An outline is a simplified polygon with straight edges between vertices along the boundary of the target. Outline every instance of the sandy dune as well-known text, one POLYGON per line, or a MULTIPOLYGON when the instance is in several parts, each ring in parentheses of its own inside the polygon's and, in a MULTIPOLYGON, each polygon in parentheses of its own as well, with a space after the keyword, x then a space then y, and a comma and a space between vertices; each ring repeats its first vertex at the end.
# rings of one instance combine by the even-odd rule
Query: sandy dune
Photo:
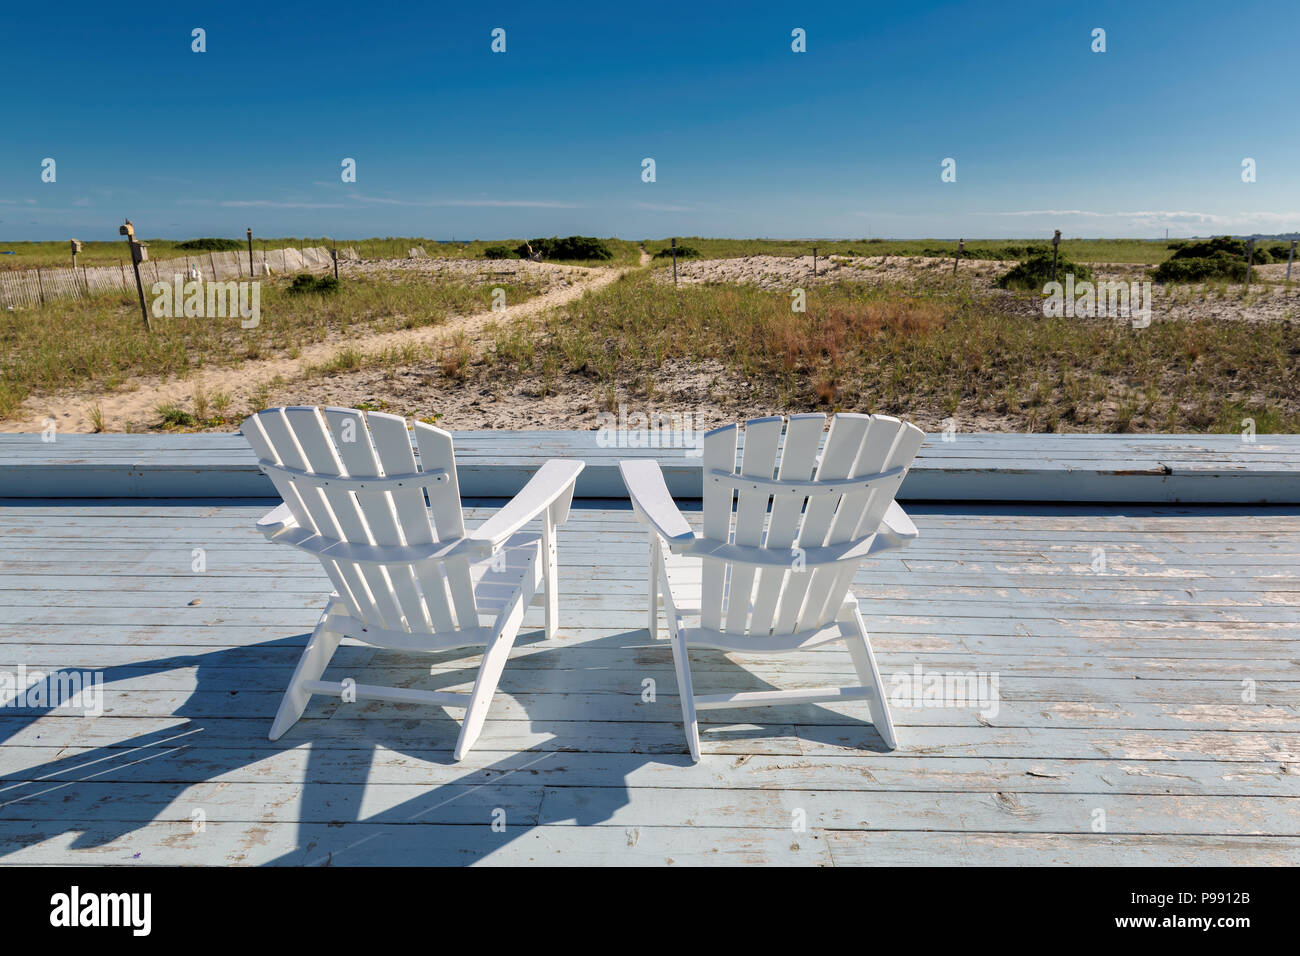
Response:
MULTIPOLYGON (((439 417, 455 428, 591 428, 609 400, 584 383, 562 382, 558 391, 539 390, 535 382, 448 384, 434 357, 396 369, 370 367, 323 376, 303 376, 309 366, 322 364, 345 347, 373 351, 410 344, 434 345, 462 332, 472 352, 481 352, 484 326, 557 308, 613 281, 630 269, 565 267, 510 260, 417 259, 356 262, 346 268, 372 275, 414 271, 468 278, 540 272, 551 276, 556 285, 539 296, 501 312, 486 311, 452 319, 440 325, 307 346, 298 357, 248 361, 236 367, 208 370, 187 379, 142 381, 136 389, 105 394, 86 391, 27 401, 22 416, 0 424, 0 430, 39 431, 48 416, 64 431, 91 431, 90 408, 100 404, 109 431, 153 426, 158 404, 176 402, 190 408, 195 389, 230 394, 234 410, 248 409, 256 392, 278 376, 282 383, 269 388, 268 404, 324 404, 382 407, 417 417, 439 417)), ((756 256, 679 262, 681 283, 751 283, 774 292, 846 280, 921 292, 945 288, 998 298, 998 307, 1008 314, 1032 316, 1041 309, 1032 297, 997 289, 994 281, 1014 264, 991 260, 962 260, 954 278, 951 259, 891 256, 819 258, 814 278, 811 257, 756 256)), ((1289 293, 1281 284, 1285 264, 1258 267, 1259 282, 1245 302, 1236 291, 1225 297, 1203 294, 1198 287, 1153 287, 1155 320, 1195 317, 1257 322, 1295 319, 1300 309, 1300 282, 1289 293)), ((753 385, 715 364, 671 361, 661 370, 660 385, 665 406, 692 408, 705 429, 754 411, 753 385)), ((1093 269, 1101 280, 1142 281, 1147 267, 1133 264, 1098 264, 1093 269)), ((978 424, 994 430, 1008 426, 994 416, 978 424)), ((671 282, 670 270, 657 269, 656 281, 671 282)), ((641 267, 649 265, 650 257, 642 252, 641 267)))
MULTIPOLYGON (((886 256, 818 258, 815 278, 812 257, 755 256, 710 260, 686 260, 678 263, 678 278, 680 283, 750 283, 769 290, 786 290, 829 282, 856 281, 879 285, 934 290, 951 283, 969 286, 974 292, 1004 298, 1003 308, 1015 313, 1030 313, 1035 307, 1032 298, 996 289, 995 281, 1016 264, 1008 261, 963 259, 954 277, 952 258, 886 256)), ((1292 273, 1296 280, 1289 294, 1283 284, 1287 265, 1272 263, 1255 267, 1256 282, 1247 301, 1234 292, 1227 297, 1203 296, 1198 285, 1163 286, 1152 283, 1154 319, 1202 318, 1254 322, 1293 319, 1300 315, 1300 269, 1292 273)), ((1130 263, 1099 263, 1092 266, 1099 281, 1147 281, 1147 266, 1130 263)), ((671 271, 659 272, 660 281, 671 282, 671 271)))
MULTIPOLYGON (((509 260, 488 263, 487 274, 540 272, 554 276, 557 286, 520 304, 498 311, 485 311, 451 319, 442 324, 304 346, 298 356, 247 361, 233 367, 207 369, 182 379, 147 379, 138 381, 134 389, 109 392, 91 389, 26 400, 20 414, 0 423, 0 430, 12 432, 35 432, 43 430, 47 419, 53 419, 59 432, 93 432, 90 411, 96 404, 101 408, 107 431, 120 432, 130 426, 139 430, 156 421, 158 405, 174 401, 188 408, 197 388, 210 395, 219 391, 230 395, 232 409, 246 408, 258 388, 278 377, 290 383, 312 365, 320 365, 345 348, 375 351, 408 345, 428 345, 460 331, 472 338, 489 322, 503 322, 556 308, 614 281, 628 269, 585 269, 509 260)), ((412 270, 468 276, 486 273, 482 260, 429 260, 370 261, 348 267, 368 274, 412 270)))

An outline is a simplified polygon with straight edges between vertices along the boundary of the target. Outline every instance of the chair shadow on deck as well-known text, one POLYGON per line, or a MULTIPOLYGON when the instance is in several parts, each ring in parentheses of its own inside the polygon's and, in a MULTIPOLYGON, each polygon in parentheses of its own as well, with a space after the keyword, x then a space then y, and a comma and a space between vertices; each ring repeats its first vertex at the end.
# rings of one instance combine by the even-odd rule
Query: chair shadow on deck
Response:
MULTIPOLYGON (((692 766, 682 735, 670 649, 640 629, 531 654, 527 667, 507 665, 500 695, 546 691, 550 672, 571 669, 574 650, 626 650, 630 701, 638 702, 642 673, 657 674, 659 718, 649 739, 638 739, 632 722, 588 717, 576 708, 567 720, 511 721, 552 737, 524 751, 507 738, 496 753, 489 749, 505 722, 490 716, 481 747, 458 765, 451 757, 460 721, 438 707, 375 702, 348 705, 332 698, 316 698, 305 717, 276 744, 264 739, 280 694, 254 693, 269 700, 254 713, 241 713, 238 674, 263 669, 250 691, 281 687, 307 634, 225 650, 174 656, 103 669, 105 690, 142 672, 195 668, 195 690, 172 714, 189 722, 118 741, 27 769, 0 784, 0 858, 63 833, 76 833, 70 849, 94 851, 158 820, 173 825, 176 833, 157 837, 172 848, 166 861, 205 864, 327 865, 448 864, 476 862, 543 824, 590 826, 606 823, 631 801, 628 776, 652 763, 678 767, 688 775, 692 766), (252 832, 260 823, 289 822, 298 828, 293 844, 272 859, 238 853, 230 840, 209 844, 188 815, 201 808, 206 826, 228 821, 252 832), (234 774, 248 787, 269 787, 256 805, 208 803, 195 794, 193 806, 176 804, 188 789, 234 774), (305 768, 296 781, 279 772, 253 784, 254 774, 236 772, 308 743, 305 768), (385 785, 371 785, 374 760, 381 755, 417 761, 410 772, 389 765, 386 781, 418 793, 390 805, 385 785), (465 769, 447 782, 425 786, 418 769, 426 764, 465 769), (565 757, 575 751, 600 754, 570 776, 565 757), (256 664, 260 651, 292 648, 279 664, 256 664), (557 806, 543 806, 544 794, 562 794, 557 806), (365 717, 365 710, 382 709, 385 716, 365 717), (193 848, 178 860, 175 848, 193 848)), ((807 705, 714 712, 704 736, 707 743, 763 742, 776 728, 797 725, 801 739, 843 744, 846 728, 858 748, 886 749, 870 724, 807 705)), ((344 644, 330 670, 337 680, 373 666, 411 670, 414 679, 402 683, 440 691, 473 680, 479 656, 454 650, 420 657, 344 644), (463 660, 464 666, 430 675, 427 666, 454 665, 463 660)), ((700 655, 710 682, 730 690, 771 690, 773 686, 714 650, 700 655)), ((67 859, 67 863, 149 863, 149 846, 124 847, 121 856, 92 853, 67 859)), ((18 734, 45 713, 17 714, 6 723, 18 734)), ((536 627, 520 633, 519 648, 544 639, 536 627)), ((133 716, 118 704, 117 716, 133 716)))

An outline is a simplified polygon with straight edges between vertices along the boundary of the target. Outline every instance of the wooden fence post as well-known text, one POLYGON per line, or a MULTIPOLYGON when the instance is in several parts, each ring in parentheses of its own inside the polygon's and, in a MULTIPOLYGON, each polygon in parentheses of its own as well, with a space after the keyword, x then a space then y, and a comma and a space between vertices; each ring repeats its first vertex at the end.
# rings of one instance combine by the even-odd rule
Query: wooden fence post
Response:
MULTIPOLYGON (((142 318, 146 333, 151 333, 151 325, 145 300, 142 281, 140 274, 140 262, 144 252, 134 237, 134 230, 129 218, 119 229, 119 233, 126 238, 133 262, 133 271, 135 278, 142 318)), ((155 272, 157 268, 155 259, 155 272)))

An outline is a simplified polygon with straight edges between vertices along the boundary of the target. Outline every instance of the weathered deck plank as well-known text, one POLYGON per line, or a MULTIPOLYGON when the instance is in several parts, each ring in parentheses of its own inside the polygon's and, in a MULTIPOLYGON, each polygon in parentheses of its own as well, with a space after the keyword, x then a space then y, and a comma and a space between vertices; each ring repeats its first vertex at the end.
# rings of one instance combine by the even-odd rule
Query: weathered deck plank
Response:
MULTIPOLYGON (((324 598, 325 578, 310 559, 265 543, 251 526, 266 501, 25 501, 0 509, 0 670, 70 668, 104 670, 104 717, 0 707, 0 864, 326 863, 967 864, 1219 864, 1300 863, 1300 515, 1294 508, 921 506, 911 509, 923 536, 914 548, 865 569, 855 581, 884 673, 985 671, 1000 678, 997 713, 970 707, 895 707, 901 747, 886 753, 861 704, 705 713, 702 764, 685 757, 670 654, 643 631, 644 534, 624 505, 578 502, 561 538, 561 634, 547 642, 535 610, 505 672, 480 745, 462 764, 450 760, 457 723, 440 709, 317 699, 282 741, 266 740, 269 718, 324 598), (205 550, 206 571, 192 571, 192 548, 205 550), (1107 572, 1094 571, 1094 548, 1106 551, 1107 572), (644 679, 655 681, 655 701, 641 699, 644 679), (1105 832, 1093 832, 1096 810, 1105 811, 1105 832), (504 813, 505 832, 492 830, 493 812, 504 813)), ((847 679, 853 663, 840 648, 785 658, 699 653, 695 677, 717 691, 847 679)), ((345 644, 330 671, 362 681, 448 689, 465 687, 475 658, 390 653, 345 644)))

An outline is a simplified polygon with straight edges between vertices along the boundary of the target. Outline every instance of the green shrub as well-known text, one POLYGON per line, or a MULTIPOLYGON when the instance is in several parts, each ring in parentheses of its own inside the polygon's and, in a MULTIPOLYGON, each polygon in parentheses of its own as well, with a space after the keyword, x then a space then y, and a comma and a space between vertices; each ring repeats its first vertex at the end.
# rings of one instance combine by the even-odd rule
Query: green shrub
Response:
POLYGON ((529 256, 529 247, 544 259, 555 260, 608 260, 613 258, 613 254, 599 239, 581 236, 572 236, 564 238, 538 238, 516 247, 516 252, 522 259, 529 256))
MULTIPOLYGON (((1046 283, 1053 280, 1053 256, 1051 250, 1040 250, 1027 258, 999 279, 997 285, 1004 289, 1020 289, 1030 291, 1041 291, 1046 283)), ((1088 266, 1073 262, 1062 254, 1056 262, 1055 279, 1062 282, 1067 274, 1073 274, 1076 282, 1091 281, 1093 277, 1092 271, 1088 266)))
POLYGON ((486 247, 483 251, 483 257, 487 259, 499 260, 502 259, 516 259, 520 258, 519 253, 503 245, 494 245, 486 247))
POLYGON ((1243 240, 1238 240, 1228 236, 1222 236, 1204 240, 1184 243, 1174 252, 1173 259, 1205 258, 1212 258, 1218 255, 1224 255, 1245 261, 1247 253, 1247 242, 1243 240))
MULTIPOLYGON (((1229 236, 1222 236, 1204 240, 1183 242, 1174 252, 1173 256, 1150 272, 1157 282, 1190 282, 1221 278, 1237 281, 1244 281, 1247 270, 1248 242, 1229 236)), ((1267 251, 1259 247, 1255 252, 1254 260, 1257 265, 1270 261, 1267 251)))
MULTIPOLYGON (((698 249, 691 246, 681 245, 676 248, 677 258, 686 258, 697 257, 701 255, 698 249)), ((671 258, 673 254, 672 247, 666 247, 653 254, 653 258, 671 258)))
POLYGON ((339 280, 330 275, 317 277, 307 273, 303 273, 295 276, 287 291, 292 294, 316 293, 321 294, 328 294, 337 292, 340 286, 339 280))
POLYGON ((1022 246, 1006 245, 1000 251, 1000 258, 1008 260, 1020 260, 1043 254, 1051 256, 1051 248, 1041 245, 1028 245, 1022 246))
POLYGON ((191 414, 175 403, 166 403, 157 406, 156 410, 163 425, 175 427, 191 427, 197 423, 197 419, 191 414))
POLYGON ((1172 258, 1161 264, 1150 273, 1154 280, 1163 283, 1175 282, 1180 283, 1194 282, 1210 279, 1224 278, 1235 281, 1245 281, 1247 269, 1246 261, 1221 254, 1210 257, 1190 258, 1186 259, 1172 258))
POLYGON ((237 240, 220 238, 198 238, 176 244, 175 249, 190 251, 236 251, 246 248, 244 244, 237 240))

